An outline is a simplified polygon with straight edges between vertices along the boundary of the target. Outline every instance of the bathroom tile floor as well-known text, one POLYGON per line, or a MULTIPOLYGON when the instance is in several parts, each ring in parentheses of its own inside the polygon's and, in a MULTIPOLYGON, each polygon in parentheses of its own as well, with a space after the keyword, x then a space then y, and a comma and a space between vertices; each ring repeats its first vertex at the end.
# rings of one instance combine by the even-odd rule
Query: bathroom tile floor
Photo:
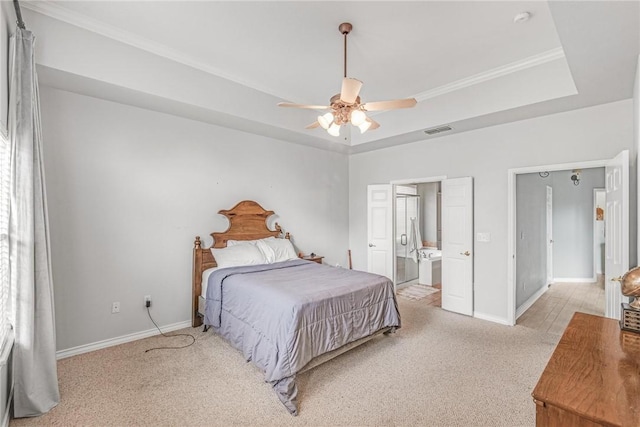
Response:
MULTIPOLYGON (((428 295, 425 297, 420 299, 418 302, 427 306, 441 307, 441 292, 435 292, 435 293, 428 295)), ((413 284, 417 284, 418 283, 417 279, 415 280, 401 285, 406 286, 413 284)), ((441 284, 434 284, 433 287, 441 290, 441 284)))

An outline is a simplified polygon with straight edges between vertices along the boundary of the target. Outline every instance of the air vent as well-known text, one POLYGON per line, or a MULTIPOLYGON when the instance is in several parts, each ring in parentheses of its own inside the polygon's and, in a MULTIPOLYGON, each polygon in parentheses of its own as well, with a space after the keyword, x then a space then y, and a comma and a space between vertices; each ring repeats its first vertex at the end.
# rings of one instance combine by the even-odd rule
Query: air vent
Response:
POLYGON ((438 127, 425 130, 424 131, 426 134, 431 135, 437 134, 443 132, 449 131, 453 129, 449 126, 445 126, 447 125, 439 127, 438 127))

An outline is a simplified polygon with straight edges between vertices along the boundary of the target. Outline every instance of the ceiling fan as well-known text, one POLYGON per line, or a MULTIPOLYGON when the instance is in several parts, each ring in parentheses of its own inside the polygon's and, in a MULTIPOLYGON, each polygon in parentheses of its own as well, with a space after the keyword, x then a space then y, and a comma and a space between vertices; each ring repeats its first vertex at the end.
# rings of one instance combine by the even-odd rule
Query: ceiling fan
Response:
POLYGON ((367 116, 365 112, 372 111, 391 110, 403 108, 410 108, 416 105, 417 101, 413 98, 384 101, 362 103, 359 94, 363 83, 357 79, 347 77, 347 36, 351 31, 353 27, 351 23, 341 23, 339 28, 340 33, 344 35, 344 76, 340 93, 330 98, 330 105, 308 105, 280 102, 277 106, 308 109, 325 110, 330 110, 328 113, 318 116, 317 121, 305 128, 310 129, 321 127, 333 136, 339 136, 341 125, 350 123, 360 129, 361 133, 376 129, 380 126, 377 122, 367 116))

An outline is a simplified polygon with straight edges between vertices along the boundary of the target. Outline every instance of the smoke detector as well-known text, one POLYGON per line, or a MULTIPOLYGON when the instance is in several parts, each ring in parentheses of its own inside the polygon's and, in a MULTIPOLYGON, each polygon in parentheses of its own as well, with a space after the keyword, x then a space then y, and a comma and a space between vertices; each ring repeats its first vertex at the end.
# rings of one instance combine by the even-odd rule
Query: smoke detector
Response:
POLYGON ((514 18, 513 22, 516 23, 522 23, 527 21, 531 18, 531 14, 528 12, 520 12, 522 13, 518 13, 514 18))

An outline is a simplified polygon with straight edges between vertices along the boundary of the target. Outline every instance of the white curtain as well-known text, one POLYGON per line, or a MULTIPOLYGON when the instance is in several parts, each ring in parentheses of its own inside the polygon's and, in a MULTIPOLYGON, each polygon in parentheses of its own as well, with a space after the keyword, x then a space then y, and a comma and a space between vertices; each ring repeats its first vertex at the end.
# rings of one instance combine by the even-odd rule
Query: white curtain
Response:
POLYGON ((9 228, 11 291, 15 338, 13 375, 14 379, 14 417, 40 416, 58 404, 59 394, 57 377, 53 293, 51 277, 47 210, 45 196, 39 96, 34 54, 34 36, 30 31, 18 28, 11 40, 10 69, 9 132, 11 146, 10 211, 10 224, 9 228))

